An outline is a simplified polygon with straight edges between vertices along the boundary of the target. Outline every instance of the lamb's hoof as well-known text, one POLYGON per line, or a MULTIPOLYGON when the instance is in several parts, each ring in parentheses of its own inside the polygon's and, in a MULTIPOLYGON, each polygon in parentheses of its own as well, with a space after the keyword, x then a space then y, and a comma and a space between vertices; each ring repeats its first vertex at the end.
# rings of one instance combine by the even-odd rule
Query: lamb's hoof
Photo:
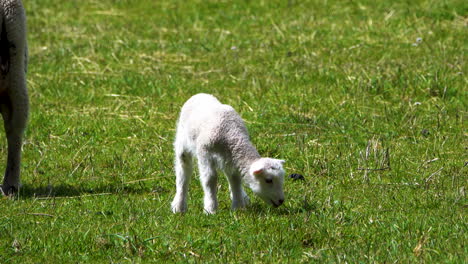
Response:
POLYGON ((248 207, 250 203, 250 198, 248 196, 244 196, 241 201, 233 201, 232 206, 231 205, 232 210, 242 210, 248 207))
POLYGON ((171 209, 173 213, 185 213, 187 211, 187 207, 186 204, 177 202, 172 202, 171 205, 171 209))
POLYGON ((175 214, 180 213, 185 213, 186 211, 186 209, 182 209, 173 207, 171 208, 173 213, 175 214))
POLYGON ((17 194, 18 192, 18 188, 14 186, 0 185, 0 195, 4 196, 8 196, 11 197, 17 194))
POLYGON ((206 215, 212 215, 216 213, 216 209, 206 209, 205 207, 204 212, 206 215))
POLYGON ((218 204, 216 200, 205 200, 204 203, 204 213, 208 215, 215 214, 218 208, 218 204))

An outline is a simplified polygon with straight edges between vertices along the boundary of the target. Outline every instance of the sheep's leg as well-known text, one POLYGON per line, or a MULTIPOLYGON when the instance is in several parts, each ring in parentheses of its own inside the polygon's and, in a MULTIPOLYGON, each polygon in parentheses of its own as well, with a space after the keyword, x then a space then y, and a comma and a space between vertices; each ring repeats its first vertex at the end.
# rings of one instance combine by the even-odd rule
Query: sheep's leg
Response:
POLYGON ((240 175, 235 173, 229 173, 225 172, 228 177, 230 191, 230 195, 232 202, 232 209, 244 208, 249 202, 249 198, 243 189, 240 175))
POLYGON ((4 120, 4 125, 6 133, 8 146, 7 166, 6 169, 3 184, 0 190, 5 194, 13 194, 19 189, 20 183, 20 169, 21 157, 22 139, 27 122, 28 108, 28 99, 25 87, 14 87, 13 89, 15 93, 1 96, 0 101, 0 110, 4 120))
POLYGON ((187 197, 189 184, 192 176, 193 169, 193 165, 192 156, 188 152, 178 151, 176 150, 175 166, 176 176, 176 194, 172 202, 171 206, 173 213, 184 212, 187 210, 187 197))
POLYGON ((22 140, 27 121, 29 109, 29 103, 25 77, 27 65, 27 50, 25 28, 25 17, 23 8, 20 2, 11 6, 14 19, 6 19, 2 17, 0 37, 0 89, 2 92, 0 95, 0 111, 3 117, 8 146, 7 163, 3 184, 0 188, 0 194, 12 194, 18 190, 20 185, 20 169, 22 140))
POLYGON ((213 160, 207 157, 202 154, 198 154, 198 164, 200 175, 200 179, 204 192, 204 207, 205 213, 210 214, 214 214, 216 211, 218 206, 217 197, 217 175, 216 168, 214 164, 213 160))

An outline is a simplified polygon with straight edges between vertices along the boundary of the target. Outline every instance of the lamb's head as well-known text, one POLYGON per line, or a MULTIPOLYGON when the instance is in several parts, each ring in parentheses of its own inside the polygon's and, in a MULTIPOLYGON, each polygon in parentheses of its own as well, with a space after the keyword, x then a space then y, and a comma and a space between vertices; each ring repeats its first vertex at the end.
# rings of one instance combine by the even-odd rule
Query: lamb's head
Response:
POLYGON ((260 158, 251 165, 249 170, 249 174, 244 177, 245 182, 254 193, 267 203, 277 207, 281 205, 284 201, 284 194, 283 189, 284 175, 285 173, 283 168, 284 160, 281 160, 269 158, 260 158))

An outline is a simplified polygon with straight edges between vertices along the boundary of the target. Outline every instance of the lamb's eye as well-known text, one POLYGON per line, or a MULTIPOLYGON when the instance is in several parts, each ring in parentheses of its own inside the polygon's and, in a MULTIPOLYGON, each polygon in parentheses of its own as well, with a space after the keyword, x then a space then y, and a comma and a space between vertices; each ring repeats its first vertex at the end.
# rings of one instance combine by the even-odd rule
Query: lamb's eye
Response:
POLYGON ((265 179, 265 182, 269 184, 273 183, 273 179, 265 179))

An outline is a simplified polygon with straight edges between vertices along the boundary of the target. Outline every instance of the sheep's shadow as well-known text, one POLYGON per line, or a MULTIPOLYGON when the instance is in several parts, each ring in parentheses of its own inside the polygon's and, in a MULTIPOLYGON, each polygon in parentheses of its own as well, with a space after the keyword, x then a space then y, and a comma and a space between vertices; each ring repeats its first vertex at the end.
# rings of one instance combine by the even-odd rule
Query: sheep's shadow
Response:
POLYGON ((118 194, 139 194, 155 192, 162 193, 168 192, 168 190, 160 186, 154 186, 150 187, 137 185, 127 186, 119 184, 110 185, 103 185, 95 187, 72 186, 74 185, 60 184, 62 185, 50 186, 52 185, 44 186, 39 186, 39 187, 27 185, 21 187, 19 191, 15 196, 16 198, 23 199, 32 199, 44 197, 73 197, 89 195, 118 194))

